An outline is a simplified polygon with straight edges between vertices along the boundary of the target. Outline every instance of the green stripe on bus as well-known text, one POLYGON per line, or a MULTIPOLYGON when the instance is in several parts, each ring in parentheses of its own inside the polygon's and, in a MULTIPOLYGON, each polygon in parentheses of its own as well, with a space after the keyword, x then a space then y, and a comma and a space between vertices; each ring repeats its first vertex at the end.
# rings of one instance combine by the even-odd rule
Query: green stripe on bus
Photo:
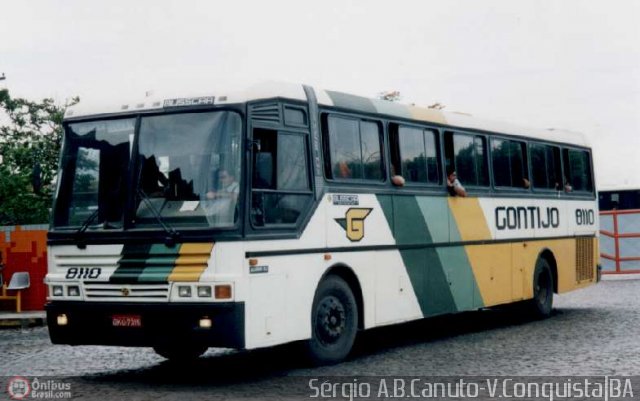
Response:
POLYGON ((147 257, 152 246, 148 244, 127 244, 123 247, 122 256, 118 263, 118 267, 111 276, 109 280, 112 283, 136 283, 144 267, 144 261, 147 257))
POLYGON ((179 256, 179 247, 168 247, 163 244, 128 244, 123 247, 122 256, 118 263, 118 267, 114 273, 110 278, 110 282, 115 283, 164 283, 168 282, 168 278, 175 266, 175 262, 179 256))
POLYGON ((373 113, 377 112, 376 108, 371 100, 371 99, 353 95, 339 92, 331 91, 325 91, 331 100, 336 107, 352 109, 358 110, 364 112, 373 113))
MULTIPOLYGON (((434 248, 416 249, 401 250, 400 253, 406 268, 422 312, 425 317, 445 313, 456 311, 456 305, 449 289, 449 285, 438 254, 434 248)), ((383 210, 388 221, 392 222, 391 226, 397 245, 405 245, 423 243, 433 243, 432 236, 427 226, 426 221, 414 196, 394 196, 391 202, 386 201, 380 204, 392 204, 391 208, 383 206, 383 210)))
POLYGON ((149 257, 145 262, 145 267, 138 279, 141 282, 147 283, 156 282, 166 283, 170 274, 175 266, 175 262, 179 256, 179 246, 169 247, 163 244, 153 244, 150 249, 149 253, 149 257))
MULTIPOLYGON (((449 288, 455 302, 457 310, 467 310, 484 306, 471 266, 463 246, 441 247, 435 249, 446 277, 449 288)), ((447 242, 461 242, 461 238, 448 204, 448 199, 444 197, 418 197, 417 202, 425 219, 433 241, 438 243, 447 242)))
POLYGON ((409 108, 405 105, 394 102, 381 100, 379 101, 375 101, 374 104, 378 113, 383 114, 409 119, 413 118, 409 108))
MULTIPOLYGON (((449 257, 452 259, 442 259, 445 260, 451 260, 451 267, 457 269, 450 274, 455 276, 457 281, 471 284, 470 288, 465 285, 461 285, 459 291, 453 290, 454 294, 460 294, 456 299, 459 309, 471 309, 480 308, 485 306, 478 286, 467 254, 463 246, 448 248, 456 252, 456 256, 447 254, 445 247, 438 250, 442 257, 449 257), (472 299, 466 299, 469 295, 472 299)), ((453 242, 463 242, 457 226, 456 221, 450 209, 448 213, 450 224, 450 240, 453 242)))

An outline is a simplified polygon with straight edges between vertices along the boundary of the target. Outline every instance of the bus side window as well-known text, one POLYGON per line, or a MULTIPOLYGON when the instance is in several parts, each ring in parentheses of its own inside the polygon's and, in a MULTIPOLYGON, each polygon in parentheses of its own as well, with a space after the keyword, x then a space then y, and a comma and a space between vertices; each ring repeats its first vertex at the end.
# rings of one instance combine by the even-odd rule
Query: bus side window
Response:
POLYGON ((327 178, 344 181, 349 180, 361 180, 384 181, 384 168, 382 158, 382 127, 378 122, 363 120, 355 118, 330 115, 323 118, 323 131, 328 142, 325 171, 327 178))
POLYGON ((390 136, 392 175, 400 175, 405 180, 410 183, 433 184, 439 184, 441 181, 438 165, 437 136, 435 131, 416 127, 402 126, 395 124, 390 124, 389 130, 390 136))
POLYGON ((445 132, 445 171, 454 170, 463 186, 468 186, 485 187, 489 186, 489 180, 486 137, 479 135, 474 135, 455 132, 445 132))
POLYGON ((589 153, 586 151, 571 149, 563 149, 564 181, 564 188, 565 192, 579 191, 586 192, 593 192, 593 180, 591 174, 591 166, 589 153))
POLYGON ((560 150, 558 147, 549 145, 535 143, 531 143, 530 148, 532 172, 532 180, 533 188, 537 190, 561 190, 562 175, 561 171, 560 150))
POLYGON ((273 225, 292 225, 297 223, 312 195, 309 180, 306 141, 306 134, 263 129, 255 129, 253 139, 258 146, 254 147, 253 160, 252 193, 251 218, 253 226, 258 227, 273 225))
POLYGON ((509 188, 520 188, 529 189, 530 185, 526 152, 526 146, 524 142, 504 139, 491 138, 491 154, 493 169, 494 184, 498 187, 509 188))

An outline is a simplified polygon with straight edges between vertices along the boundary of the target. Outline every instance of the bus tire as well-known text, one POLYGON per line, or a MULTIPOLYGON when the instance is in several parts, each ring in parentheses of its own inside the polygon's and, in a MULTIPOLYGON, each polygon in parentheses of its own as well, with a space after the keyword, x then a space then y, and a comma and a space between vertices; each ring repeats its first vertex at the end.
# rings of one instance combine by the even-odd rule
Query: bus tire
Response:
POLYGON ((201 345, 183 345, 179 346, 173 345, 158 345, 153 347, 154 351, 159 355, 172 362, 187 362, 196 360, 207 351, 208 347, 201 345))
POLYGON ((350 286, 341 278, 334 275, 329 275, 320 282, 315 294, 311 314, 311 338, 306 345, 308 358, 315 365, 333 364, 344 360, 351 350, 355 341, 358 324, 358 310, 356 301, 350 286))
POLYGON ((554 283, 551 268, 547 260, 543 258, 539 258, 534 271, 533 282, 533 297, 528 303, 528 310, 533 318, 541 319, 549 317, 551 315, 553 303, 554 283))

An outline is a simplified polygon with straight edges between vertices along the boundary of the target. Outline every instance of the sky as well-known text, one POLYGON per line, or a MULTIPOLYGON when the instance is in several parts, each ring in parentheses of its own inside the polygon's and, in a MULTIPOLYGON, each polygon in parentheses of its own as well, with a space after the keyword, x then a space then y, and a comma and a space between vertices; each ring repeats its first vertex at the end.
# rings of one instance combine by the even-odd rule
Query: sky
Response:
POLYGON ((426 106, 438 102, 446 106, 445 111, 456 111, 530 127, 565 129, 585 133, 594 148, 598 188, 640 186, 640 0, 400 0, 392 1, 362 0, 177 1, 159 0, 94 1, 76 0, 0 0, 0 73, 7 76, 0 86, 9 89, 12 95, 36 99, 51 97, 62 103, 75 95, 90 103, 139 100, 146 92, 179 94, 196 92, 216 94, 223 90, 242 88, 261 81, 280 81, 310 84, 327 89, 374 97, 381 91, 399 90, 403 102, 426 106))

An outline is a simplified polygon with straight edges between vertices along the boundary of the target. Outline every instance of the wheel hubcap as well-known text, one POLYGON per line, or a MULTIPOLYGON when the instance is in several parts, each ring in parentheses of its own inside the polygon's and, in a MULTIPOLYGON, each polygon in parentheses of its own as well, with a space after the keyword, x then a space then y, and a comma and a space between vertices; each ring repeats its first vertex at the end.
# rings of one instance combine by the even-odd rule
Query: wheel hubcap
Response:
POLYGON ((541 272, 538 276, 537 284, 535 290, 536 290, 537 298, 540 304, 544 305, 547 301, 549 294, 549 283, 547 275, 541 272))
POLYGON ((345 331, 346 325, 346 312, 344 306, 340 300, 333 296, 328 296, 323 299, 318 306, 317 321, 318 334, 321 341, 326 344, 329 343, 334 343, 338 341, 341 335, 345 331))

